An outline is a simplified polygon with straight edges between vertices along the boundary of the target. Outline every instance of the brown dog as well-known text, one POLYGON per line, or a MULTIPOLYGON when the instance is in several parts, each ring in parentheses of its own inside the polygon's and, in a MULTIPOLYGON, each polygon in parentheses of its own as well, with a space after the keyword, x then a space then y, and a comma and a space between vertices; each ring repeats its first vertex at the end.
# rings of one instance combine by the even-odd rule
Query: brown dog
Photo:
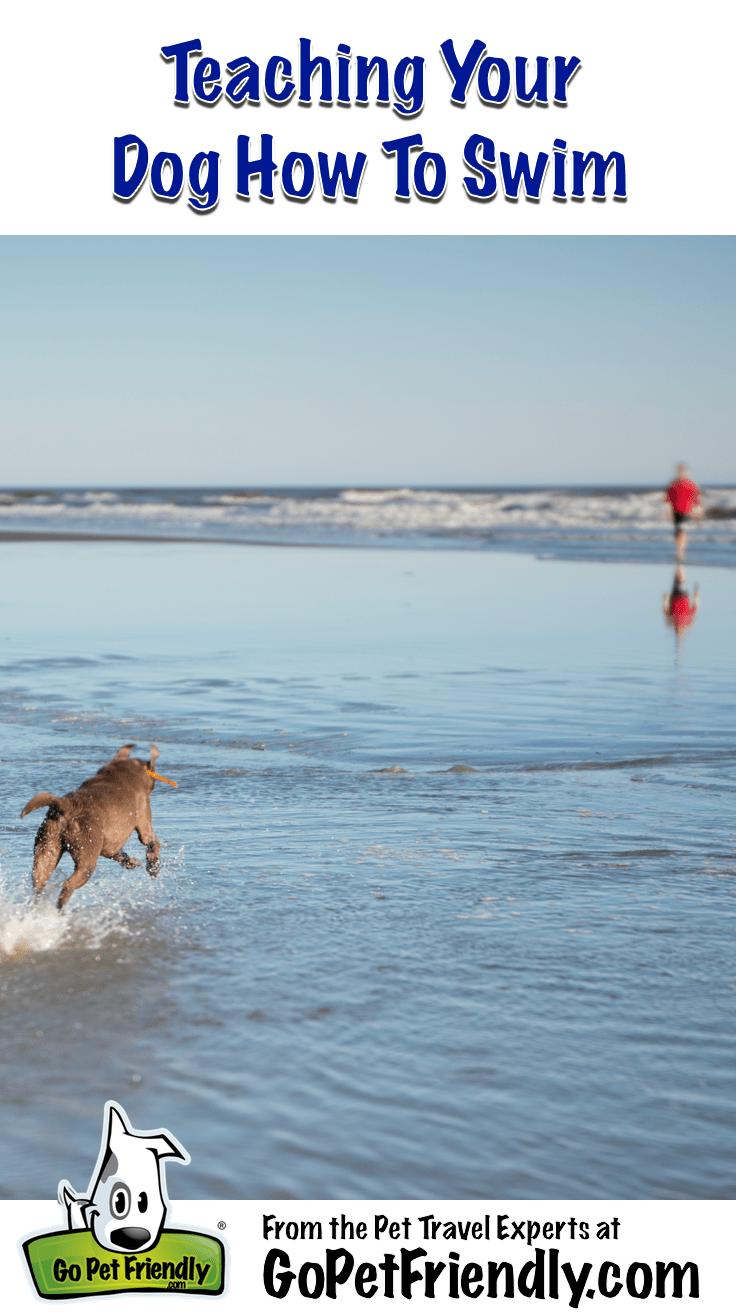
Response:
POLYGON ((149 874, 155 878, 160 868, 159 855, 160 845, 153 829, 149 799, 155 783, 149 772, 160 752, 152 744, 149 762, 129 757, 133 743, 122 747, 111 761, 74 791, 60 798, 49 793, 41 793, 33 797, 20 814, 22 818, 40 807, 49 807, 48 812, 36 835, 34 850, 33 883, 35 894, 40 894, 56 867, 63 853, 70 852, 75 864, 74 872, 63 884, 57 907, 61 911, 73 892, 84 885, 93 873, 100 855, 116 861, 128 869, 140 866, 142 862, 132 859, 122 848, 135 829, 140 842, 147 848, 146 864, 149 874))

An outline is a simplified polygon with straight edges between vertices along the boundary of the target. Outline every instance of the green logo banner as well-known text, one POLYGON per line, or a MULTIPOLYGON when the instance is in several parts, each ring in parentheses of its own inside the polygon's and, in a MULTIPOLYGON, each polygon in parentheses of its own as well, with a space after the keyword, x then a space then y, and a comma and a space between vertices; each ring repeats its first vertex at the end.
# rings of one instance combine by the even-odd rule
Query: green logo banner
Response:
POLYGON ((200 1295, 220 1295, 224 1288, 224 1247, 218 1238, 200 1233, 164 1229, 156 1246, 142 1254, 117 1253, 101 1247, 90 1230, 67 1230, 38 1236, 24 1242, 23 1248, 38 1296, 45 1299, 64 1299, 139 1291, 175 1291, 200 1295))

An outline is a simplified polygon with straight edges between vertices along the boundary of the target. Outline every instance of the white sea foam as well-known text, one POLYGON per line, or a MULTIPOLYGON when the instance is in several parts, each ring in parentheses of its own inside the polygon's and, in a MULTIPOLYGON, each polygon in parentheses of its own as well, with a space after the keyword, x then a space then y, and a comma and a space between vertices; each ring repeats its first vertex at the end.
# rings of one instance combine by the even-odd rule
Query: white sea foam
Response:
MULTIPOLYGON (((0 528, 15 529, 199 536, 211 534, 228 539, 255 533, 267 540, 275 530, 288 537, 325 535, 332 540, 465 536, 504 533, 602 532, 659 537, 671 532, 671 523, 665 515, 661 490, 563 489, 457 491, 403 488, 397 489, 345 489, 330 493, 301 490, 280 492, 163 490, 152 492, 81 491, 38 494, 1 494, 0 499, 0 528)), ((736 515, 736 488, 703 489, 704 506, 736 515)), ((734 520, 704 520, 697 532, 716 538, 734 536, 734 520)))

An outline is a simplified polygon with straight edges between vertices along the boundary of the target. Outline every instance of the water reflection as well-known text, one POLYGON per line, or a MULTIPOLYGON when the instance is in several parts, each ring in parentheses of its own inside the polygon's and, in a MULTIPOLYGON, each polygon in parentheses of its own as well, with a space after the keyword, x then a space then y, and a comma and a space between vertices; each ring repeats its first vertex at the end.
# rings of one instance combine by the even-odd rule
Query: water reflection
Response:
POLYGON ((672 627, 679 642, 687 628, 693 624, 699 605, 699 591, 696 583, 691 598, 686 587, 685 572, 683 566, 678 566, 675 571, 671 592, 663 595, 663 610, 667 624, 672 627))

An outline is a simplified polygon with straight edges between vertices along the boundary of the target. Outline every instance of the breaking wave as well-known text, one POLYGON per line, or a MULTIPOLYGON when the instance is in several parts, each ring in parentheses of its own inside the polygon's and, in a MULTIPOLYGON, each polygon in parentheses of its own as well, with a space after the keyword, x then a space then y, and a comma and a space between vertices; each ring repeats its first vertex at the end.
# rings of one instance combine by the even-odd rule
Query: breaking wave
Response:
MULTIPOLYGON (((505 546, 524 551, 567 544, 567 550, 584 557, 593 548, 597 555, 605 542, 636 544, 635 555, 664 544, 671 537, 671 525, 664 512, 661 488, 504 489, 349 488, 335 489, 250 489, 32 490, 0 492, 0 533, 58 534, 174 538, 336 545, 505 546)), ((694 536, 701 548, 717 548, 720 558, 736 557, 736 488, 703 488, 705 515, 694 536)))

